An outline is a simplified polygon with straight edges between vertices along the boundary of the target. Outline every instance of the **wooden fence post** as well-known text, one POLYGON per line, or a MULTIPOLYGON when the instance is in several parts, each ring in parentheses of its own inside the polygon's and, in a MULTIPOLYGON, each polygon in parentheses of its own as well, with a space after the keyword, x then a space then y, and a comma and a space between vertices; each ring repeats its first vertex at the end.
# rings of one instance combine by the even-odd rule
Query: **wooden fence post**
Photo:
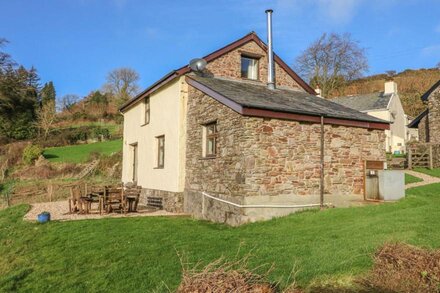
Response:
POLYGON ((408 169, 410 169, 411 171, 412 167, 412 149, 410 146, 408 149, 408 155, 407 153, 408 159, 408 169))
POLYGON ((432 146, 430 143, 429 148, 429 169, 433 169, 433 155, 432 146))

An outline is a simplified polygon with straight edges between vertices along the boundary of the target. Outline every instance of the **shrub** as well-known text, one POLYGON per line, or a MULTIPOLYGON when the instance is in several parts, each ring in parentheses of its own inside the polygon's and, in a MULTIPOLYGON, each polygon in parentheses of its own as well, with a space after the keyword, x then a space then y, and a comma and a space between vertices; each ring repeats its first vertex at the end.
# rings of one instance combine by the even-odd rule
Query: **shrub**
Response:
POLYGON ((93 129, 93 138, 96 138, 101 140, 108 139, 111 137, 110 132, 108 128, 104 128, 98 127, 93 129))
POLYGON ((43 152, 43 150, 39 145, 31 144, 24 149, 23 154, 22 160, 27 164, 31 164, 41 156, 43 152))

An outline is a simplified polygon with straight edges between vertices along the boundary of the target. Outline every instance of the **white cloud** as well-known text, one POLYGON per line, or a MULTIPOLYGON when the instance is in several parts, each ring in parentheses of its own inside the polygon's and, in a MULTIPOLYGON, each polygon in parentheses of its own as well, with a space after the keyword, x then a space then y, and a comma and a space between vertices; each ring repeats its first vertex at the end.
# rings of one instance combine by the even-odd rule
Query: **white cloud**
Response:
POLYGON ((422 55, 427 56, 440 56, 440 44, 437 44, 429 46, 423 48, 421 51, 422 55))
POLYGON ((327 16, 332 22, 340 24, 344 24, 350 22, 355 15, 357 11, 359 6, 363 0, 318 0, 318 8, 321 14, 327 16))

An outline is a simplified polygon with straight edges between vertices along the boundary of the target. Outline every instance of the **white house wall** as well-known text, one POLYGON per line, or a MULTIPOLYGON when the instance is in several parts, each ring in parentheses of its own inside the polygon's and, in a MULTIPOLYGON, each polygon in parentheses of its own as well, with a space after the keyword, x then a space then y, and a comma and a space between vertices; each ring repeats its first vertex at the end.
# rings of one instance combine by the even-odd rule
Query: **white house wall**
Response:
POLYGON ((143 125, 144 113, 145 108, 143 102, 138 103, 124 113, 123 169, 122 179, 124 183, 132 182, 133 166, 133 158, 132 145, 137 143, 138 151, 138 179, 137 184, 144 188, 168 191, 173 192, 183 192, 185 171, 184 167, 185 163, 184 159, 186 134, 185 128, 186 106, 185 95, 181 94, 186 86, 182 79, 176 79, 150 96, 150 120, 149 124, 143 125), (157 168, 158 149, 157 142, 157 136, 165 135, 165 149, 164 168, 157 168))
POLYGON ((388 121, 393 122, 390 126, 390 130, 386 130, 386 151, 391 152, 397 151, 404 152, 405 150, 406 131, 407 127, 406 118, 399 96, 393 95, 389 105, 388 109, 381 110, 377 111, 369 111, 368 114, 375 117, 388 121), (391 113, 395 112, 395 118, 393 118, 391 113))

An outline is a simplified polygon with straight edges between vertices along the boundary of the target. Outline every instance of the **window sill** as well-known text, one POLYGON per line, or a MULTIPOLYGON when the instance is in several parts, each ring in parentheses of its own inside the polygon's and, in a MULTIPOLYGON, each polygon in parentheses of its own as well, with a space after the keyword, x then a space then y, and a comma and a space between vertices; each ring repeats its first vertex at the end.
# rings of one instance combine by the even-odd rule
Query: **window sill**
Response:
POLYGON ((208 156, 206 157, 200 157, 199 160, 211 160, 219 158, 216 156, 208 156))

